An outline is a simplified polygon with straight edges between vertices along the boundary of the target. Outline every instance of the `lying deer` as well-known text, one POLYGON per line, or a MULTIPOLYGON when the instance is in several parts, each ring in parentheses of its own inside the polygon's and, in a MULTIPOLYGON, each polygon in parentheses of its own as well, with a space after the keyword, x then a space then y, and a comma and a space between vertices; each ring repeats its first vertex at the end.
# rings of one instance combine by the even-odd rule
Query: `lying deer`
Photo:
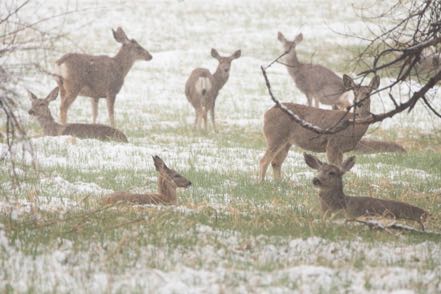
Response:
POLYGON ((113 57, 102 55, 98 56, 85 54, 71 53, 65 55, 56 61, 59 71, 59 75, 56 79, 61 91, 60 119, 62 124, 66 124, 67 120, 67 111, 78 95, 92 97, 93 123, 96 123, 98 111, 98 102, 100 98, 106 98, 108 113, 111 125, 115 127, 114 112, 114 105, 116 97, 124 83, 124 79, 136 60, 145 60, 150 61, 152 57, 148 51, 139 45, 137 41, 128 38, 122 28, 118 27, 113 33, 114 39, 122 45, 118 53, 113 57))
POLYGON ((331 70, 321 65, 303 63, 298 60, 296 52, 296 47, 303 39, 303 34, 297 35, 294 41, 288 41, 280 31, 278 34, 278 40, 282 43, 283 49, 287 53, 284 59, 284 64, 286 65, 288 72, 301 92, 305 94, 307 98, 308 106, 312 106, 313 99, 315 103, 315 107, 319 108, 319 102, 328 105, 332 105, 334 109, 345 109, 351 105, 348 99, 348 94, 341 78, 331 70))
MULTIPOLYGON (((366 132, 368 128, 368 124, 354 124, 334 134, 318 134, 308 129, 293 121, 290 116, 277 105, 268 110, 264 115, 264 125, 263 130, 267 145, 267 149, 264 155, 260 161, 260 181, 264 180, 267 168, 271 162, 274 178, 278 180, 281 178, 281 167, 288 154, 290 147, 295 145, 303 149, 315 152, 326 152, 328 161, 337 165, 341 164, 343 157, 343 153, 353 150, 366 132)), ((282 106, 288 109, 307 122, 325 129, 348 121, 353 118, 353 114, 338 110, 328 110, 290 103, 283 103, 282 106)), ((370 94, 373 90, 378 88, 380 81, 378 76, 374 77, 368 86, 364 86, 356 85, 350 76, 344 75, 343 79, 347 89, 353 89, 355 98, 358 104, 355 110, 355 115, 360 118, 366 117, 370 115, 370 94)))
POLYGON ((342 179, 343 175, 353 167, 355 163, 355 157, 353 156, 348 158, 342 163, 341 168, 335 165, 323 163, 313 155, 304 153, 304 158, 307 165, 313 169, 318 171, 317 175, 313 178, 312 184, 319 189, 319 193, 321 209, 323 213, 332 213, 343 209, 350 218, 356 218, 362 216, 379 216, 392 217, 398 219, 406 219, 418 222, 424 231, 424 223, 429 214, 426 211, 420 208, 401 202, 390 200, 386 200, 368 197, 356 197, 346 196, 343 190, 343 184, 342 179))
POLYGON ((92 138, 102 140, 111 140, 121 142, 128 142, 127 137, 120 131, 114 128, 108 126, 97 124, 70 124, 62 125, 57 123, 52 116, 49 107, 49 103, 57 98, 59 90, 57 86, 45 99, 38 99, 33 93, 29 91, 29 97, 32 103, 31 108, 28 113, 36 117, 44 132, 44 136, 57 136, 68 135, 80 138, 92 138))
POLYGON ((354 149, 354 151, 360 153, 364 154, 381 153, 387 152, 396 153, 405 153, 407 152, 405 148, 398 144, 399 143, 385 141, 369 139, 361 139, 357 145, 354 149))
POLYGON ((232 61, 240 57, 242 52, 239 49, 230 56, 226 57, 220 56, 216 49, 211 49, 211 56, 218 60, 219 64, 215 72, 212 75, 209 70, 204 68, 197 68, 193 70, 185 85, 185 94, 189 102, 191 103, 195 110, 195 118, 194 127, 197 128, 199 126, 202 119, 204 120, 204 128, 207 129, 207 113, 210 112, 214 130, 217 131, 215 123, 215 103, 219 92, 226 83, 228 79, 232 61))
POLYGON ((124 192, 115 192, 104 197, 103 203, 108 204, 119 202, 128 202, 136 204, 176 204, 176 191, 177 187, 185 188, 191 185, 191 182, 175 171, 167 167, 161 158, 157 156, 153 156, 154 166, 159 173, 158 182, 158 193, 135 194, 124 192))

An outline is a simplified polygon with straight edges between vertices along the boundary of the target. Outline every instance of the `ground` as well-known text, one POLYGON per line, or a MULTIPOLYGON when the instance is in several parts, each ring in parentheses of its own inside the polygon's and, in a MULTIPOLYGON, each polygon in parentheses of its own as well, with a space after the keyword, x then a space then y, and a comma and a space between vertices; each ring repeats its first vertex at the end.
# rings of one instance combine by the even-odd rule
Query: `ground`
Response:
MULTIPOLYGON (((359 1, 253 1, 116 1, 79 0, 75 1, 35 1, 23 12, 26 17, 34 19, 74 10, 78 12, 53 19, 44 25, 70 32, 47 57, 46 67, 52 71, 54 61, 66 52, 83 52, 114 55, 118 48, 110 29, 122 25, 130 39, 134 38, 154 56, 151 62, 137 62, 128 75, 116 101, 116 123, 129 139, 129 144, 74 139, 67 137, 42 137, 42 131, 35 119, 26 114, 30 104, 23 89, 27 88, 43 98, 56 86, 50 77, 30 72, 17 88, 23 95, 18 113, 29 132, 38 173, 30 168, 32 157, 29 149, 18 153, 17 175, 24 181, 18 188, 8 175, 9 164, 0 164, 0 291, 20 292, 157 292, 161 293, 274 292, 278 293, 305 292, 441 292, 441 247, 439 234, 378 231, 337 218, 323 218, 319 210, 318 193, 311 185, 313 173, 303 162, 301 149, 293 147, 283 167, 283 182, 274 182, 269 171, 267 182, 257 183, 258 163, 266 147, 262 132, 263 114, 272 105, 259 69, 282 52, 276 33, 280 31, 290 38, 303 31, 304 41, 298 47, 299 58, 328 66, 340 74, 356 75, 352 59, 365 44, 359 40, 346 37, 338 32, 367 33, 366 24, 357 16, 359 1), (226 56, 241 48, 243 56, 233 62, 229 81, 219 94, 216 107, 219 133, 192 130, 194 113, 184 94, 185 81, 194 67, 207 67, 213 72, 217 62, 209 55, 212 47, 226 56), (156 190, 156 175, 151 156, 160 155, 167 164, 192 181, 192 187, 178 191, 178 205, 171 207, 139 206, 102 206, 99 201, 102 196, 113 191, 143 192, 156 190)), ((405 201, 428 210, 432 215, 427 227, 430 232, 441 232, 441 143, 440 120, 430 114, 422 104, 418 104, 411 114, 403 113, 369 128, 368 137, 392 140, 404 146, 409 152, 402 154, 357 155, 356 167, 344 177, 346 193, 405 201)), ((275 64, 268 72, 275 94, 280 100, 306 103, 306 99, 297 89, 283 66, 275 64)), ((87 98, 78 97, 69 112, 69 122, 91 122, 91 105, 87 98)), ((386 95, 373 97, 373 112, 378 113, 392 106, 386 95)), ((108 123, 104 101, 100 101, 99 122, 108 123)), ((409 90, 403 86, 394 94, 404 101, 409 90)), ((58 118, 59 100, 51 104, 52 114, 58 118)), ((433 104, 441 108, 439 93, 433 104)), ((0 151, 4 154, 6 146, 2 143, 0 151)), ((365 1, 366 5, 379 2, 365 1)))

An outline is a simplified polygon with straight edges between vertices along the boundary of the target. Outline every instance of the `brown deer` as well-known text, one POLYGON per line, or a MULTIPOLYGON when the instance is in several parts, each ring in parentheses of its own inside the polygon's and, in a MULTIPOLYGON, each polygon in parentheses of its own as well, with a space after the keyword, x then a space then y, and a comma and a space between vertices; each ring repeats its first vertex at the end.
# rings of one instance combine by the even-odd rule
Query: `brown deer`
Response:
POLYGON ((351 105, 348 99, 348 94, 341 78, 331 70, 321 65, 303 63, 298 60, 296 51, 296 47, 303 39, 303 33, 299 33, 293 41, 288 41, 281 32, 278 32, 278 39, 282 44, 284 52, 287 52, 283 63, 286 65, 288 72, 301 92, 305 94, 307 98, 308 106, 312 106, 312 101, 315 100, 315 107, 319 108, 319 102, 328 105, 332 105, 334 109, 345 109, 351 105))
POLYGON ((135 194, 126 192, 116 192, 108 195, 103 198, 103 203, 108 204, 112 204, 118 202, 127 202, 135 204, 160 204, 169 205, 176 204, 177 199, 176 192, 177 187, 187 188, 191 185, 190 181, 172 169, 168 168, 162 159, 158 156, 153 156, 153 159, 156 170, 159 174, 158 181, 158 193, 135 194))
POLYGON ((364 154, 381 153, 389 152, 392 153, 405 153, 407 152, 405 148, 398 144, 399 143, 385 141, 369 139, 361 139, 357 145, 354 149, 354 151, 360 153, 364 154))
POLYGON ((207 113, 210 112, 214 131, 217 131, 215 123, 215 103, 219 92, 228 80, 232 61, 240 57, 241 55, 241 50, 238 50, 228 57, 220 56, 216 49, 211 49, 211 56, 218 60, 219 64, 215 72, 212 75, 209 70, 204 68, 197 68, 193 70, 188 79, 185 86, 185 94, 188 100, 195 109, 195 118, 194 127, 197 128, 199 126, 202 119, 204 120, 204 129, 207 130, 207 113))
POLYGON ((32 104, 31 108, 28 113, 36 117, 44 131, 44 135, 49 136, 57 136, 68 135, 83 139, 92 138, 102 140, 111 140, 119 142, 128 142, 127 137, 120 131, 114 128, 105 125, 95 124, 70 124, 62 125, 57 123, 52 116, 49 107, 49 103, 57 98, 59 90, 57 86, 45 99, 38 99, 32 92, 28 91, 30 100, 31 100, 32 104))
POLYGON ((319 193, 321 209, 323 213, 333 213, 343 209, 349 218, 356 218, 362 216, 377 216, 392 217, 398 219, 406 219, 418 222, 424 231, 424 223, 428 216, 428 212, 420 208, 401 202, 390 200, 386 200, 369 197, 356 197, 346 196, 343 190, 343 183, 342 179, 343 175, 353 167, 355 163, 355 156, 350 157, 343 161, 341 167, 331 164, 322 163, 319 159, 312 155, 304 153, 304 160, 308 166, 318 171, 312 182, 314 186, 319 189, 319 193))
MULTIPOLYGON (((335 164, 340 165, 343 158, 343 153, 353 150, 366 132, 368 128, 368 124, 354 124, 334 134, 318 134, 308 129, 293 121, 289 115, 277 105, 268 110, 264 115, 264 125, 263 130, 267 145, 267 149, 264 155, 260 161, 260 169, 259 180, 263 181, 269 164, 271 163, 273 170, 273 177, 278 180, 281 179, 281 167, 288 154, 290 147, 295 145, 303 149, 315 152, 326 152, 328 161, 335 164)), ((283 103, 281 107, 285 107, 307 122, 325 129, 352 119, 354 115, 340 110, 328 110, 290 103, 283 103)), ((343 79, 347 89, 353 89, 355 98, 358 105, 355 110, 355 115, 360 118, 365 117, 370 115, 370 93, 379 86, 380 80, 378 76, 374 77, 371 81, 369 86, 356 85, 350 76, 344 75, 343 79)))
POLYGON ((117 54, 113 57, 102 55, 98 56, 85 54, 71 53, 65 55, 56 61, 59 70, 59 74, 56 79, 61 91, 60 119, 62 124, 67 124, 67 111, 78 95, 84 96, 92 98, 93 122, 95 124, 98 112, 98 103, 100 98, 106 98, 107 104, 107 108, 111 126, 115 127, 114 112, 114 107, 116 96, 123 85, 125 78, 136 60, 152 60, 151 54, 139 44, 136 40, 128 38, 122 28, 118 27, 116 31, 112 30, 114 39, 122 45, 117 54))

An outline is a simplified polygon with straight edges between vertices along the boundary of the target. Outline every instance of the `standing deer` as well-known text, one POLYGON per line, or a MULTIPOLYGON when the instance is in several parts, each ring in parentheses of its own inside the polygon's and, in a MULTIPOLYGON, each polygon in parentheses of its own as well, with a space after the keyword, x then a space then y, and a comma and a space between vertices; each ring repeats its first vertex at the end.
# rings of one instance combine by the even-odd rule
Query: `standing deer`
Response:
POLYGON ((362 216, 390 216, 394 218, 408 219, 418 222, 424 231, 424 224, 429 214, 425 210, 405 203, 391 200, 386 200, 369 197, 356 197, 346 196, 343 190, 343 184, 342 179, 343 175, 353 167, 355 163, 355 155, 345 160, 340 167, 330 164, 323 163, 318 159, 312 155, 304 153, 304 159, 307 165, 313 169, 318 171, 312 182, 314 186, 319 189, 319 193, 321 209, 323 213, 332 213, 344 209, 348 217, 355 218, 362 216))
POLYGON ((211 56, 218 60, 219 64, 214 74, 211 74, 209 70, 204 68, 197 68, 193 70, 185 85, 185 94, 189 102, 191 103, 195 110, 195 119, 194 126, 196 129, 199 125, 202 118, 204 121, 204 127, 207 131, 207 113, 211 112, 211 118, 214 130, 217 131, 215 123, 215 103, 219 92, 226 83, 228 79, 232 61, 240 57, 241 55, 241 50, 238 50, 230 56, 226 57, 220 56, 216 49, 211 49, 211 56))
POLYGON ((158 193, 135 194, 124 192, 115 192, 104 197, 103 203, 108 204, 119 202, 128 202, 136 204, 164 204, 169 205, 176 204, 176 191, 177 187, 185 188, 190 186, 191 182, 181 175, 172 169, 168 168, 162 159, 158 156, 153 156, 154 165, 159 174, 158 181, 158 193))
MULTIPOLYGON (((343 153, 353 150, 366 132, 368 128, 369 124, 354 124, 334 134, 318 134, 308 129, 293 121, 289 115, 277 105, 268 110, 264 115, 264 125, 263 130, 267 145, 267 149, 264 155, 260 161, 260 171, 259 178, 261 182, 264 180, 267 168, 271 162, 274 178, 278 180, 281 179, 281 166, 286 157, 291 146, 295 145, 303 149, 315 152, 326 152, 327 156, 329 162, 340 165, 343 157, 343 153)), ((293 103, 283 103, 282 106, 290 110, 306 122, 320 127, 324 129, 337 125, 339 122, 344 123, 353 118, 354 114, 349 115, 346 111, 336 110, 326 110, 293 103)), ((344 75, 343 80, 347 89, 353 89, 355 98, 358 102, 358 106, 355 110, 355 115, 360 118, 366 117, 370 115, 370 94, 373 90, 378 88, 380 81, 379 77, 375 76, 371 81, 369 86, 356 85, 350 76, 344 75)))
POLYGON ((332 105, 334 109, 345 109, 351 105, 348 99, 348 94, 343 84, 343 80, 331 70, 321 65, 303 63, 298 60, 296 52, 296 47, 303 39, 303 34, 301 33, 292 41, 288 41, 282 33, 278 31, 278 40, 282 43, 284 52, 288 52, 284 58, 284 64, 286 65, 288 72, 301 92, 305 94, 307 98, 308 106, 312 106, 313 99, 315 103, 315 107, 319 108, 319 102, 328 105, 332 105))
POLYGON ((60 117, 62 124, 66 124, 67 120, 67 112, 69 108, 78 95, 92 97, 93 123, 96 123, 98 111, 98 102, 100 98, 106 98, 108 114, 111 125, 115 127, 114 112, 114 107, 116 96, 119 92, 124 82, 125 78, 136 60, 145 60, 150 61, 152 57, 149 52, 140 45, 136 40, 128 38, 122 28, 118 27, 116 31, 112 30, 114 39, 122 45, 117 54, 113 57, 102 55, 98 56, 85 54, 71 53, 65 55, 56 61, 60 73, 56 79, 61 91, 61 96, 60 117))
POLYGON ((126 136, 120 131, 108 126, 97 124, 70 124, 62 125, 57 123, 52 116, 49 107, 49 103, 57 98, 59 90, 57 86, 45 99, 38 99, 33 93, 29 91, 29 97, 32 103, 32 106, 28 113, 36 117, 44 131, 44 135, 49 136, 57 136, 68 135, 84 139, 91 138, 102 140, 111 140, 121 142, 128 142, 126 136))

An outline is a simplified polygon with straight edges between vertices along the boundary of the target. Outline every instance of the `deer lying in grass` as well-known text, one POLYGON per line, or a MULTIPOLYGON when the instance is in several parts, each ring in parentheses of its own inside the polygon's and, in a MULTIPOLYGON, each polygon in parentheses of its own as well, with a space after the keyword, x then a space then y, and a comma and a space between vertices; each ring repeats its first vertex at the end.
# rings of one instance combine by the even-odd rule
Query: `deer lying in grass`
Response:
POLYGON ((404 148, 400 145, 394 142, 382 141, 378 140, 366 139, 361 139, 357 145, 354 149, 356 152, 364 154, 379 153, 389 152, 394 153, 406 153, 406 149, 404 148))
POLYGON ((128 142, 127 137, 120 131, 108 126, 97 124, 70 124, 62 125, 57 123, 52 116, 49 107, 49 103, 57 98, 59 90, 57 86, 45 99, 38 99, 33 93, 29 91, 29 97, 32 103, 32 106, 28 113, 36 117, 44 132, 44 136, 57 136, 68 135, 84 139, 91 138, 102 140, 111 140, 121 142, 128 142))
POLYGON ((315 103, 315 107, 319 108, 319 102, 328 105, 332 105, 334 109, 345 109, 351 105, 348 99, 348 94, 341 78, 331 70, 323 66, 315 64, 308 64, 300 62, 297 57, 296 51, 296 47, 303 39, 303 34, 297 35, 294 41, 288 41, 280 31, 278 34, 278 39, 282 44, 284 51, 288 52, 284 59, 284 64, 286 65, 288 72, 301 92, 305 94, 307 98, 308 106, 312 106, 313 99, 315 103))
POLYGON ((59 69, 59 75, 56 79, 61 91, 60 119, 62 124, 66 124, 67 120, 67 111, 78 95, 92 97, 93 123, 96 123, 98 111, 98 103, 100 98, 106 98, 108 113, 111 125, 115 127, 114 112, 114 105, 116 97, 124 83, 124 79, 136 60, 145 60, 150 61, 152 57, 148 51, 139 45, 137 41, 128 38, 122 28, 118 27, 113 33, 114 39, 122 45, 117 54, 113 57, 103 55, 97 56, 85 54, 71 53, 62 56, 56 63, 59 69))
POLYGON ((226 57, 220 56, 216 49, 211 49, 211 56, 218 60, 219 64, 215 72, 212 75, 209 70, 204 68, 197 68, 193 70, 186 83, 185 88, 185 93, 187 100, 191 103, 195 110, 195 118, 194 127, 197 128, 199 126, 202 119, 204 120, 204 127, 207 131, 207 113, 210 112, 214 131, 217 131, 215 123, 215 103, 219 92, 226 83, 228 79, 232 61, 240 57, 242 52, 239 49, 230 56, 226 57))
MULTIPOLYGON (((293 144, 308 151, 319 152, 326 152, 328 161, 337 165, 341 164, 344 152, 352 151, 366 132, 368 128, 368 124, 355 124, 334 134, 318 134, 310 130, 305 128, 293 121, 289 115, 276 105, 268 110, 264 115, 264 125, 263 130, 267 145, 267 149, 264 155, 260 161, 260 181, 264 180, 267 168, 271 162, 274 178, 278 180, 281 178, 281 167, 288 154, 290 148, 293 144)), ((337 125, 338 122, 344 123, 352 118, 353 114, 348 115, 345 111, 335 110, 328 110, 290 103, 283 103, 283 106, 289 109, 305 121, 325 129, 337 125)), ((370 115, 370 94, 373 90, 378 88, 380 81, 378 76, 374 77, 368 86, 364 86, 356 85, 352 79, 348 76, 344 75, 345 86, 349 89, 353 89, 355 100, 359 102, 358 106, 355 110, 355 115, 362 118, 370 115)))
POLYGON ((158 193, 135 194, 124 192, 116 192, 104 197, 103 203, 108 204, 119 202, 128 202, 136 204, 168 204, 166 205, 176 204, 176 191, 177 187, 185 188, 191 185, 190 181, 172 169, 168 168, 161 158, 157 156, 153 156, 154 165, 159 174, 158 181, 158 193))
POLYGON ((340 210, 344 210, 349 218, 356 218, 362 216, 377 216, 392 217, 398 219, 406 219, 418 222, 421 226, 424 231, 424 223, 429 214, 426 211, 420 208, 401 202, 390 200, 386 200, 368 197, 356 197, 346 196, 343 190, 343 184, 342 179, 343 175, 353 167, 355 163, 355 157, 353 156, 345 160, 340 167, 330 164, 323 163, 313 155, 304 153, 304 158, 307 165, 313 169, 318 171, 312 182, 314 186, 319 189, 319 193, 321 209, 323 213, 332 213, 340 210))

